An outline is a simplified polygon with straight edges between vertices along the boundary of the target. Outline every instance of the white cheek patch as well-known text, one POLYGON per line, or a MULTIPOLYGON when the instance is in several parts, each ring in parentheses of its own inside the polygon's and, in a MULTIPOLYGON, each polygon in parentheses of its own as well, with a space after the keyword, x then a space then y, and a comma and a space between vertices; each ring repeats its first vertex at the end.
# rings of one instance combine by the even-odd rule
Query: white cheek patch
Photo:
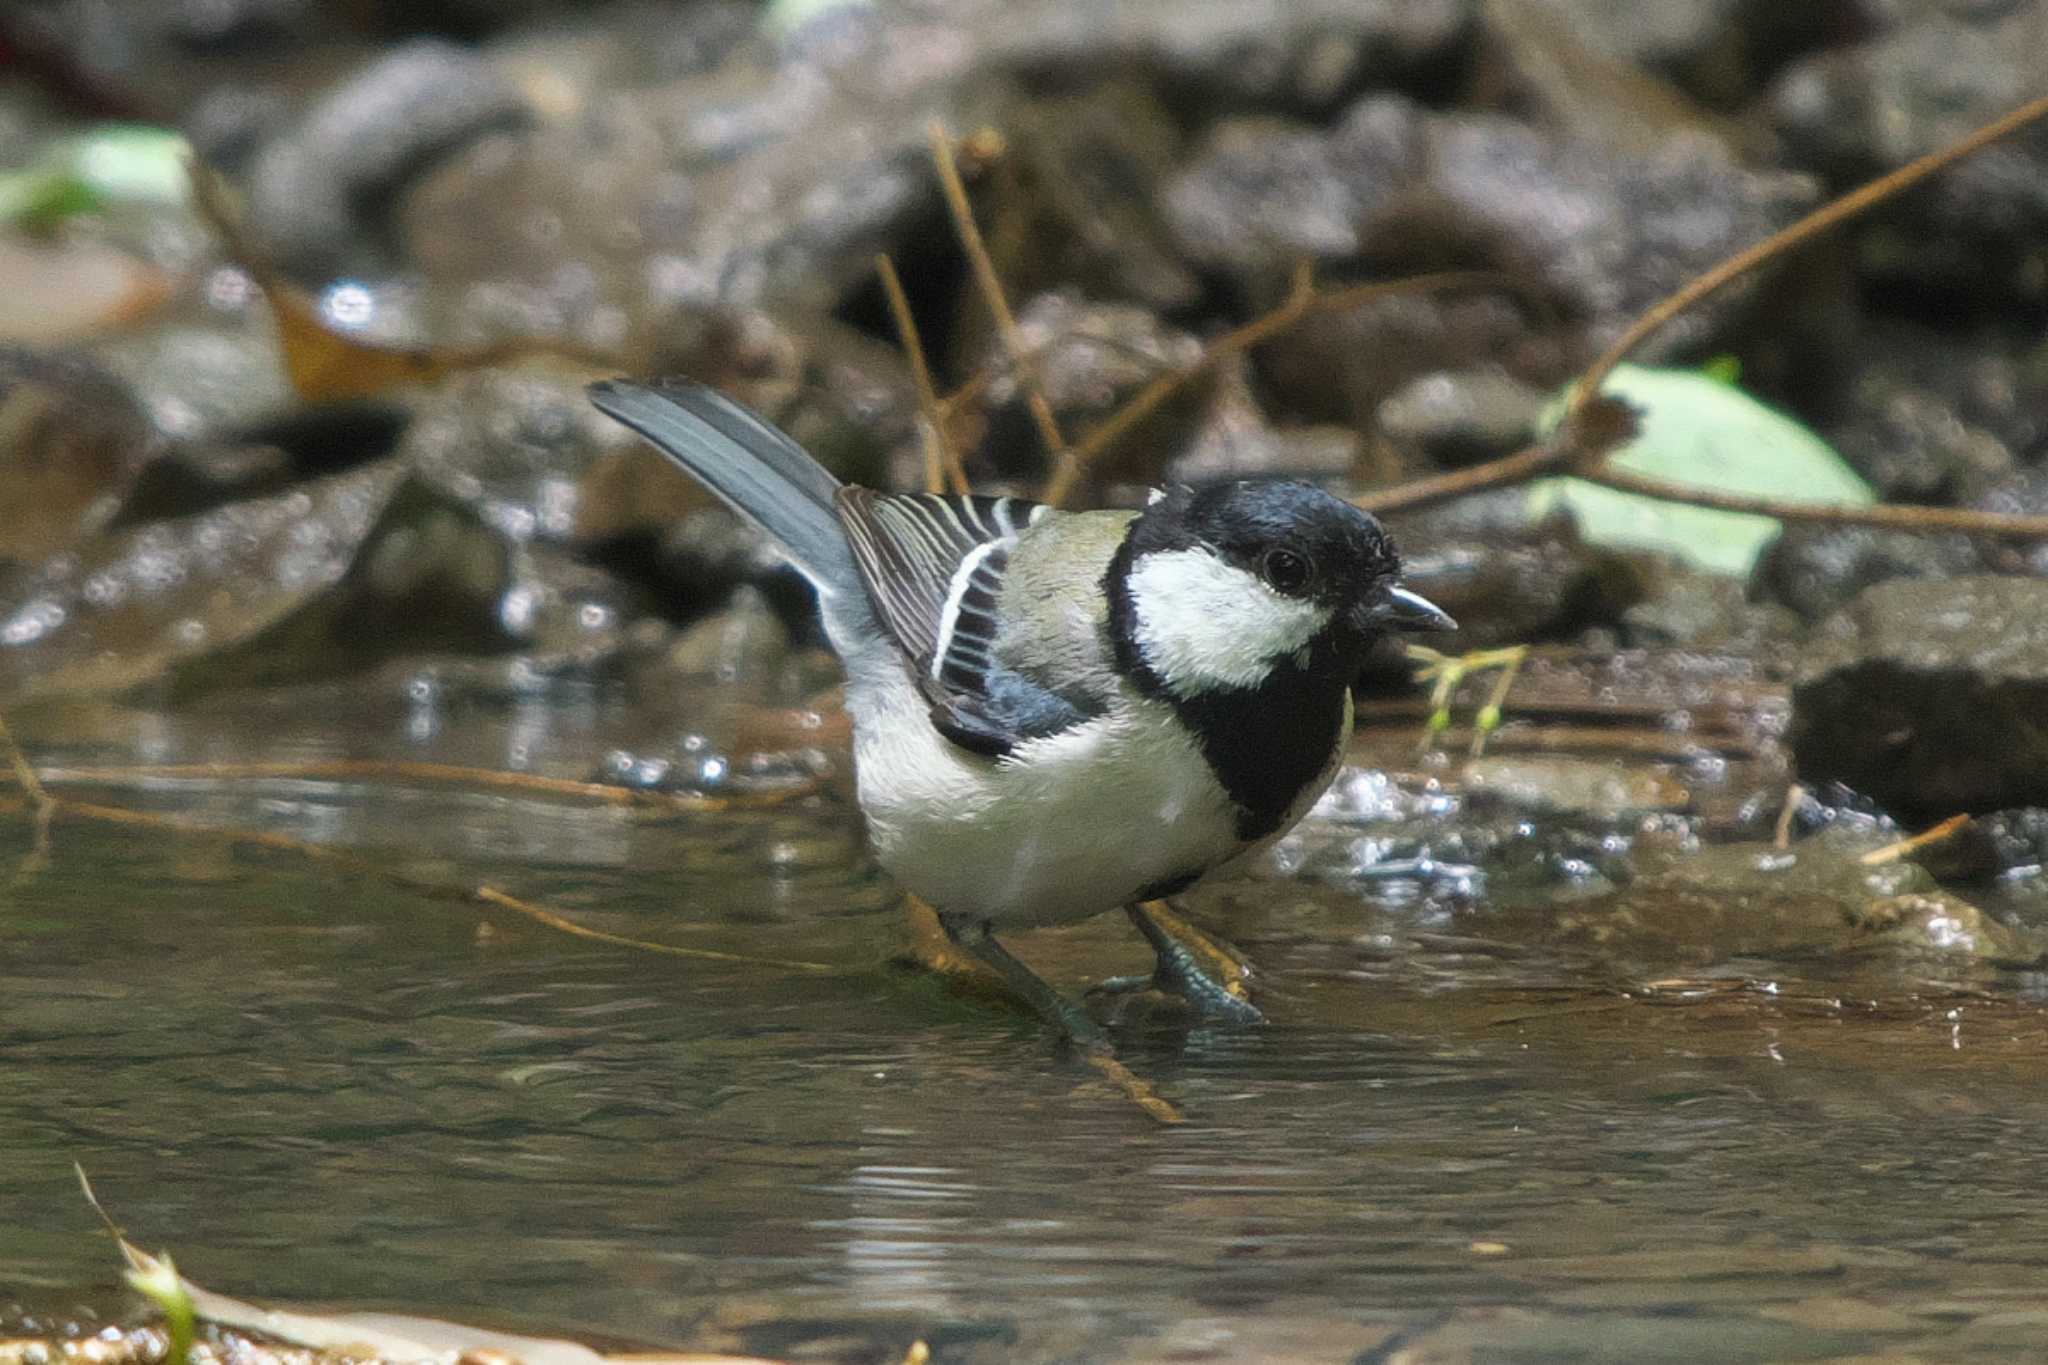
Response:
POLYGON ((1134 640, 1146 661, 1174 694, 1186 699, 1212 690, 1257 687, 1267 679, 1277 659, 1302 654, 1332 621, 1329 609, 1277 593, 1252 573, 1228 564, 1205 549, 1152 552, 1135 560, 1128 578, 1134 613, 1134 640))

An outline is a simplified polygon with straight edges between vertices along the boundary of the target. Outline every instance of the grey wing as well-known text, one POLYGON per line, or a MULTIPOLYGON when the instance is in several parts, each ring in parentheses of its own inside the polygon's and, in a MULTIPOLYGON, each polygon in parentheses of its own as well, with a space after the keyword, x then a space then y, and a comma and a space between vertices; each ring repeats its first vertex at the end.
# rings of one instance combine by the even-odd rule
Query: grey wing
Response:
POLYGON ((1039 683, 1002 665, 996 651, 1008 558, 1022 535, 1049 511, 1041 505, 1016 499, 945 495, 890 495, 850 486, 838 491, 835 503, 863 583, 881 621, 912 662, 931 709, 932 722, 948 739, 974 752, 1000 757, 1028 739, 1058 732, 1085 715, 1039 683))
POLYGON ((1107 571, 1136 514, 1128 511, 1104 511, 1064 515, 1040 522, 1023 534, 1009 553, 1000 612, 1002 624, 995 651, 999 665, 1051 691, 1083 714, 1098 714, 1112 704, 1121 686, 1108 631, 1107 571))

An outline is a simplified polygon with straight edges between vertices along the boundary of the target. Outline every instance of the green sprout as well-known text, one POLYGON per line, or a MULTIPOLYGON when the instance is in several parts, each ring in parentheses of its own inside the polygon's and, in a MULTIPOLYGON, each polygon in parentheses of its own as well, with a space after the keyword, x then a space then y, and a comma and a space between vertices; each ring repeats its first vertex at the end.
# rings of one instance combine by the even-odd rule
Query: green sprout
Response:
POLYGON ((1416 681, 1431 683, 1430 710, 1418 743, 1418 752, 1429 752, 1452 723, 1451 700, 1460 684, 1471 674, 1493 668, 1501 670, 1487 701, 1475 715, 1469 757, 1481 757, 1488 739, 1503 721, 1505 701, 1530 648, 1525 644, 1452 656, 1425 647, 1408 646, 1407 657, 1419 665, 1416 681))

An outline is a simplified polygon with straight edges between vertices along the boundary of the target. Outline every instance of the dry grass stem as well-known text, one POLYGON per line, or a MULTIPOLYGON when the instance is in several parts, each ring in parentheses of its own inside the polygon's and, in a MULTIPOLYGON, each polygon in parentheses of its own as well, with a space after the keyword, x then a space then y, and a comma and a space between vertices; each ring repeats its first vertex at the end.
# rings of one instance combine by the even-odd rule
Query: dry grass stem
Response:
POLYGON ((49 785, 133 786, 155 781, 376 781, 444 784, 536 794, 624 806, 645 806, 691 812, 712 812, 773 807, 814 792, 823 785, 823 778, 808 778, 778 790, 724 795, 641 789, 516 772, 404 760, 331 760, 299 762, 144 765, 101 768, 48 768, 42 776, 49 785))
MULTIPOLYGON (((717 951, 639 940, 588 928, 532 902, 521 899, 492 886, 449 883, 411 875, 395 869, 387 860, 274 832, 205 825, 161 814, 45 796, 51 815, 225 841, 232 844, 272 850, 375 877, 402 888, 440 899, 450 899, 508 909, 570 935, 663 955, 755 965, 802 972, 832 972, 838 970, 828 964, 738 955, 717 951)), ((35 807, 30 802, 0 802, 0 811, 35 807)))
POLYGON ((1078 468, 1040 384, 1034 357, 1025 346, 1006 295, 975 219, 955 159, 953 141, 941 123, 934 121, 929 130, 933 160, 953 225, 971 266, 980 293, 994 321, 1005 352, 1017 370, 1030 411, 1054 468, 1043 500, 1057 507, 1078 478, 1078 468))
POLYGON ((1158 1094, 1154 1088, 1105 1049, 1096 1048, 1085 1051, 1085 1058, 1112 1086, 1157 1122, 1166 1125, 1177 1125, 1185 1122, 1184 1117, 1176 1107, 1158 1094))
POLYGON ((957 453, 951 446, 929 364, 909 301, 894 263, 886 253, 876 257, 876 267, 911 371, 919 402, 921 439, 925 458, 925 492, 942 493, 950 486, 954 493, 965 494, 972 491, 957 453))
POLYGON ((34 845, 17 870, 17 876, 31 875, 47 865, 51 847, 51 826, 57 806, 15 739, 4 718, 0 714, 0 748, 4 748, 12 776, 23 791, 34 821, 34 845))
POLYGON ((1861 855, 1858 861, 1863 865, 1878 865, 1895 861, 1922 848, 1938 843, 1954 835, 1971 823, 1971 816, 1965 813, 1951 816, 1919 834, 1861 855))

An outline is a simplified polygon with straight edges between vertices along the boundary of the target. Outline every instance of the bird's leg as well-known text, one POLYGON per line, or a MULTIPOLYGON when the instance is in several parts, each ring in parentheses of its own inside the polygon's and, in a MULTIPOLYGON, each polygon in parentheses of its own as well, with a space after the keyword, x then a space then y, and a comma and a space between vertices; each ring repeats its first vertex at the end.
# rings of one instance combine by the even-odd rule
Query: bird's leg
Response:
POLYGON ((1092 1052, 1108 1049, 1107 1033, 1077 1005, 1066 998, 995 941, 988 921, 940 913, 937 920, 953 943, 993 971, 1038 1014, 1077 1046, 1092 1052))
POLYGON ((1163 898, 1139 903, 1135 908, 1153 922, 1155 926, 1181 943, 1215 980, 1231 994, 1241 999, 1249 999, 1248 983, 1252 975, 1252 963, 1233 947, 1210 936, 1183 916, 1173 903, 1163 898))
POLYGON ((1127 915, 1155 950, 1157 964, 1151 977, 1119 978, 1103 983, 1098 989, 1114 992, 1150 988, 1181 996, 1199 1017, 1243 1024, 1262 1022, 1264 1015, 1241 994, 1244 965, 1158 903, 1133 904, 1126 907, 1127 915), (1187 943, 1161 920, 1169 919, 1180 932, 1186 934, 1217 960, 1239 988, 1236 992, 1206 971, 1187 943))
POLYGON ((1005 993, 1006 983, 977 957, 969 954, 942 922, 940 915, 931 905, 914 895, 905 893, 905 911, 911 933, 909 942, 895 957, 899 964, 924 970, 952 979, 956 983, 994 993, 1005 993))

